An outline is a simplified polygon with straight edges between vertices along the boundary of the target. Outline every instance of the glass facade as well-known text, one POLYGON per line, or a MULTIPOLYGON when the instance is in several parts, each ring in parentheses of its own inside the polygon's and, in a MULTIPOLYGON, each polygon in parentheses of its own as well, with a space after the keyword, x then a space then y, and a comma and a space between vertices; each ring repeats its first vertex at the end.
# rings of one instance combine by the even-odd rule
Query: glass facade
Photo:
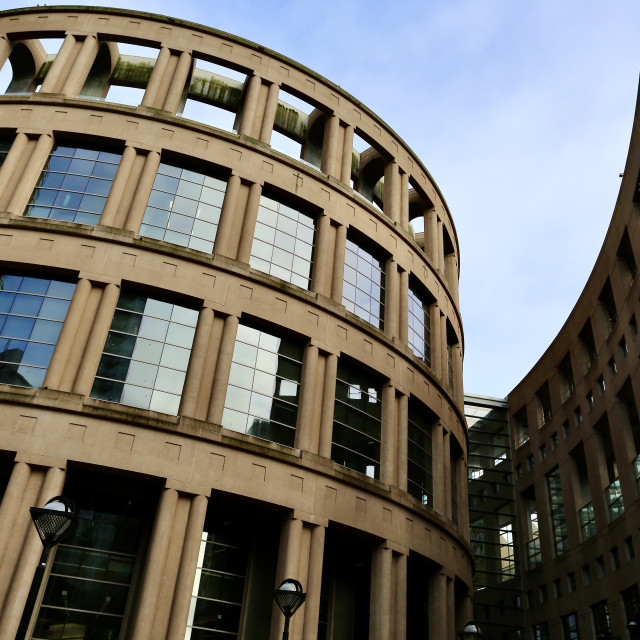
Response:
POLYGON ((342 302, 346 309, 380 329, 384 329, 384 293, 385 281, 384 262, 352 240, 347 238, 346 244, 343 289, 343 298, 342 302))
POLYGON ((333 460, 370 477, 379 478, 381 427, 381 385, 360 369, 339 361, 336 388, 331 456, 333 460))
POLYGON ((303 288, 309 289, 311 273, 315 232, 315 221, 313 217, 297 209, 262 195, 260 202, 249 266, 303 288))
POLYGON ((71 283, 45 279, 4 274, 0 276, 0 383, 31 387, 40 387, 43 383, 49 364, 75 289, 75 283, 71 283))
POLYGON ((423 504, 432 507, 433 503, 432 447, 432 420, 429 416, 427 408, 419 401, 411 399, 409 404, 408 425, 408 449, 407 472, 408 492, 423 504))
POLYGON ((159 239, 178 245, 212 253, 226 188, 226 182, 211 176, 165 163, 161 163, 158 170, 145 212, 139 233, 143 236, 159 239))
POLYGON ((594 536, 597 532, 593 504, 594 503, 590 502, 579 510, 579 518, 582 534, 582 540, 585 541, 594 536))
POLYGON ((121 154, 97 149, 66 146, 55 144, 25 211, 25 216, 54 219, 92 225, 98 224, 102 212, 121 158, 121 154))
POLYGON ((277 337, 269 333, 239 324, 234 350, 222 421, 224 427, 292 447, 294 446, 303 353, 303 345, 293 340, 277 337))
POLYGON ((430 316, 429 305, 424 302, 421 297, 416 294, 412 288, 409 288, 408 297, 408 315, 409 321, 408 340, 409 346, 417 357, 421 359, 431 368, 431 339, 430 316))
POLYGON ((624 506, 619 477, 617 478, 606 488, 606 496, 609 512, 610 520, 612 521, 616 519, 624 513, 624 506))
POLYGON ((549 496, 549 502, 553 531, 555 551, 558 556, 569 550, 568 538, 561 481, 559 469, 556 469, 547 476, 547 484, 549 496))
POLYGON ((91 393, 91 397, 170 414, 177 415, 198 317, 197 311, 137 294, 123 291, 120 296, 91 393))

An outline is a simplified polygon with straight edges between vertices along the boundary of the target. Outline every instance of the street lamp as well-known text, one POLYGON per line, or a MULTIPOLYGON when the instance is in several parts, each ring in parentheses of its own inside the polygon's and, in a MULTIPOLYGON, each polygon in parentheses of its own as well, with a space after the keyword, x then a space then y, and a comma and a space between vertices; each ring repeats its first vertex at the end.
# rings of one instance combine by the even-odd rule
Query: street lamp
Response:
POLYGON ((629 633, 630 640, 640 640, 640 616, 636 615, 625 625, 629 633))
POLYGON ((30 512, 35 527, 43 545, 43 549, 38 566, 35 573, 24 609, 19 628, 15 640, 21 640, 25 638, 37 596, 39 591, 50 550, 73 531, 73 525, 76 520, 76 513, 73 501, 62 496, 58 496, 51 499, 41 508, 31 507, 30 512))
POLYGON ((460 633, 462 640, 479 640, 484 637, 480 627, 476 623, 469 621, 465 626, 464 630, 460 633))
POLYGON ((289 634, 289 621, 292 616, 305 601, 306 595, 303 591, 301 583, 297 580, 293 579, 285 579, 274 592, 274 598, 277 605, 278 605, 285 617, 285 622, 282 640, 288 640, 289 634))

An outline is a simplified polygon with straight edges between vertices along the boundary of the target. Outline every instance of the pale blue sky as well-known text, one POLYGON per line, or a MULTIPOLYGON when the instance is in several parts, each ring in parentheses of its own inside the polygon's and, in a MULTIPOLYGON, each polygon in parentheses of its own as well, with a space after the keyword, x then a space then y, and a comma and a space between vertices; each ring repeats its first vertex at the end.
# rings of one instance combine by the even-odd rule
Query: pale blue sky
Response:
MULTIPOLYGON (((614 206, 627 153, 640 71, 640 3, 635 0, 586 1, 552 0, 519 3, 514 0, 402 0, 395 2, 238 0, 216 3, 193 0, 179 2, 127 0, 83 3, 153 11, 205 24, 252 40, 301 62, 344 88, 385 120, 416 152, 440 186, 454 218, 461 247, 461 303, 466 342, 465 383, 466 392, 505 397, 541 355, 561 327, 585 283, 601 245, 614 206)), ((0 1, 1 9, 28 5, 32 3, 0 1)))

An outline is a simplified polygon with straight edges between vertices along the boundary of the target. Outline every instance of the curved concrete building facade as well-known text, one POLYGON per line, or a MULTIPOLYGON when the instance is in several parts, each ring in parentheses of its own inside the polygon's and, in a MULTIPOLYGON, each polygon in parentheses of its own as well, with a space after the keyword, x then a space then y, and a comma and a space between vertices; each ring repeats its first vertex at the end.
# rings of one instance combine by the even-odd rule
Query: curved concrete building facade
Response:
POLYGON ((8 91, 0 97, 0 383, 0 639, 14 639, 42 547, 27 511, 60 493, 73 499, 81 516, 77 530, 50 557, 28 630, 31 638, 233 638, 277 640, 284 620, 272 601, 273 588, 284 578, 300 579, 308 596, 292 620, 292 639, 454 638, 471 616, 472 557, 468 541, 466 478, 467 437, 463 414, 462 365, 463 338, 458 303, 458 244, 451 216, 435 182, 416 156, 383 121, 337 86, 284 56, 226 33, 174 19, 123 10, 70 7, 39 7, 0 13, 0 63, 10 70, 8 91), (276 150, 277 139, 293 146, 296 157, 276 150))
POLYGON ((509 406, 521 548, 528 638, 583 639, 629 637, 626 625, 640 614, 639 578, 640 518, 640 423, 638 417, 640 393, 638 321, 640 289, 637 276, 640 241, 640 132, 637 106, 629 151, 620 191, 606 238, 586 286, 561 331, 537 364, 508 396, 509 406))

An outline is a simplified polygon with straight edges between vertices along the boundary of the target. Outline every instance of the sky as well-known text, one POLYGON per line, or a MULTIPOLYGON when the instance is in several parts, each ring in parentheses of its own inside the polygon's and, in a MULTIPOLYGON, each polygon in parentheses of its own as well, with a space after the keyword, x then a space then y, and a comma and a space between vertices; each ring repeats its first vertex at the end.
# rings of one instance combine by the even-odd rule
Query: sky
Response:
MULTIPOLYGON (((153 11, 210 26, 246 38, 292 58, 333 81, 369 107, 401 136, 427 167, 447 201, 459 237, 461 267, 460 298, 465 340, 464 382, 465 392, 504 398, 540 358, 562 326, 582 291, 602 244, 616 200, 628 147, 640 73, 639 0, 528 0, 386 0, 326 0, 320 3, 303 0, 236 0, 229 2, 154 0, 153 11)), ((82 4, 148 10, 148 0, 103 1, 82 4)), ((0 9, 29 6, 34 3, 0 1, 0 9)))

